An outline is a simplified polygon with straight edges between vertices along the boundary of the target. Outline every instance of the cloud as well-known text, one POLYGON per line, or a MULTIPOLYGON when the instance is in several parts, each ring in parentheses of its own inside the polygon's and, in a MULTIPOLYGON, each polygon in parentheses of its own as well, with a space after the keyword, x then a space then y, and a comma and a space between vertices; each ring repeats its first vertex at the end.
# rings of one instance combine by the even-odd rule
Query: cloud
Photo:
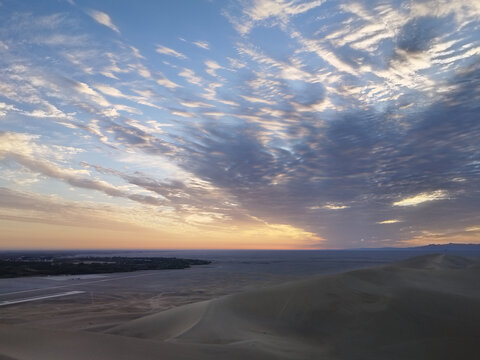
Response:
POLYGON ((159 45, 158 45, 156 49, 156 50, 158 53, 166 55, 175 57, 181 59, 187 59, 187 57, 183 54, 165 46, 159 45))
POLYGON ((194 108, 209 107, 214 107, 214 105, 203 102, 197 101, 182 101, 184 102, 180 102, 180 105, 190 108, 194 108))
POLYGON ((48 177, 63 181, 73 186, 81 188, 99 191, 113 197, 123 197, 138 202, 151 205, 163 205, 163 201, 155 197, 136 194, 132 194, 118 187, 112 185, 102 180, 92 178, 88 172, 83 169, 65 168, 49 160, 44 158, 44 154, 49 154, 55 151, 49 149, 44 146, 37 146, 32 142, 34 138, 26 134, 6 133, 0 133, 0 138, 2 142, 0 149, 0 159, 9 159, 35 173, 39 173, 48 177))
POLYGON ((226 12, 225 14, 229 19, 240 34, 244 35, 248 33, 259 23, 264 23, 266 20, 273 19, 273 22, 278 21, 282 24, 286 23, 290 17, 301 14, 320 6, 323 4, 324 0, 307 1, 291 0, 293 1, 279 0, 254 0, 243 3, 247 5, 241 9, 242 15, 238 16, 235 14, 226 12))
POLYGON ((246 9, 245 12, 249 15, 252 20, 257 21, 263 20, 272 17, 282 17, 286 15, 297 15, 308 11, 323 4, 323 1, 310 1, 306 2, 298 1, 291 1, 289 2, 281 0, 256 0, 251 7, 246 9))
POLYGON ((79 93, 85 95, 94 102, 94 103, 103 107, 107 107, 111 105, 103 96, 94 90, 88 85, 85 83, 80 82, 76 82, 75 84, 74 82, 74 89, 79 93))
POLYGON ((18 110, 13 105, 2 102, 0 102, 0 116, 5 116, 7 112, 11 111, 15 111, 18 110))
POLYGON ((395 202, 391 205, 396 206, 416 206, 422 203, 438 200, 448 199, 449 195, 447 191, 443 190, 437 190, 432 192, 426 193, 421 193, 416 195, 412 197, 405 198, 395 202))
MULTIPOLYGON (((131 101, 137 104, 148 106, 154 108, 161 109, 163 108, 148 101, 149 96, 138 96, 125 94, 115 87, 103 84, 96 84, 95 86, 97 90, 98 90, 105 95, 117 98, 126 99, 131 101)), ((123 111, 127 111, 131 113, 142 114, 142 111, 136 108, 131 107, 123 104, 114 104, 116 105, 111 105, 114 109, 123 111)))
POLYGON ((40 36, 35 40, 39 43, 51 46, 57 46, 62 47, 76 45, 84 45, 88 41, 86 36, 82 35, 76 35, 56 34, 46 36, 40 36))
POLYGON ((239 104, 233 101, 222 99, 218 99, 217 101, 219 102, 227 105, 236 107, 240 105, 239 104))
POLYGON ((119 90, 111 86, 107 85, 100 84, 95 87, 101 92, 106 95, 114 97, 124 98, 128 97, 125 95, 119 90))
MULTIPOLYGON (((2 59, 7 66, 0 74, 0 112, 5 129, 33 133, 18 135, 15 141, 2 137, 2 180, 17 186, 33 186, 43 191, 59 180, 76 191, 119 202, 131 199, 137 207, 154 203, 155 213, 172 220, 175 226, 203 230, 246 223, 253 227, 251 240, 263 229, 277 235, 288 228, 252 225, 261 223, 290 225, 301 236, 316 235, 319 246, 340 247, 357 246, 361 238, 368 246, 400 244, 404 241, 444 240, 449 236, 466 238, 479 223, 478 166, 480 80, 478 30, 479 9, 474 1, 428 1, 411 4, 359 1, 334 3, 265 0, 236 2, 226 12, 240 34, 224 32, 232 41, 223 48, 192 58, 165 46, 153 47, 164 56, 158 61, 142 46, 134 46, 110 32, 94 33, 71 13, 39 18, 33 14, 0 17, 2 59), (99 163, 79 168, 79 160, 94 159, 99 163), (26 174, 35 174, 35 183, 21 180, 26 174), (422 206, 444 198, 443 206, 422 206), (70 147, 83 150, 82 155, 72 155, 70 147), (121 159, 128 156, 136 159, 125 164, 121 159), (398 226, 378 226, 374 224, 392 224, 398 219, 398 226)), ((205 44, 215 44, 212 37, 205 44)))
POLYGON ((323 208, 331 210, 342 210, 350 207, 351 206, 336 204, 327 204, 323 206, 323 208))
POLYGON ((207 60, 206 62, 205 60, 206 69, 205 71, 212 76, 215 77, 217 76, 216 71, 223 68, 223 67, 216 62, 212 60, 207 60))
POLYGON ((54 196, 47 196, 0 187, 0 219, 19 222, 34 223, 42 223, 47 224, 72 226, 82 228, 101 228, 119 231, 136 231, 145 230, 145 228, 139 224, 132 221, 128 221, 128 216, 116 207, 111 207, 104 204, 88 204, 64 200, 54 196))
POLYGON ((397 44, 400 49, 410 52, 415 52, 424 51, 428 49, 435 38, 445 33, 445 26, 448 22, 449 18, 439 18, 431 16, 427 16, 423 17, 417 17, 412 19, 405 24, 398 35, 397 44))
POLYGON ((252 220, 239 205, 235 198, 221 189, 204 180, 199 179, 193 174, 182 170, 182 175, 181 180, 171 179, 160 180, 143 173, 129 173, 102 167, 97 165, 92 165, 83 163, 83 166, 92 168, 102 174, 114 175, 119 177, 126 181, 130 184, 161 196, 164 203, 164 207, 169 207, 175 209, 175 217, 184 219, 189 222, 198 224, 201 223, 216 223, 217 226, 223 223, 228 223, 232 224, 240 221, 246 223, 255 223, 259 220, 252 220))
POLYGON ((209 43, 205 41, 197 41, 193 42, 193 44, 203 49, 208 50, 210 49, 209 43))
POLYGON ((179 76, 181 76, 186 79, 189 83, 200 86, 202 86, 203 80, 202 78, 194 74, 196 73, 192 70, 193 69, 184 68, 183 69, 179 74, 179 76))
POLYGON ((91 10, 87 12, 96 22, 109 28, 117 33, 121 33, 120 32, 118 28, 112 21, 109 15, 103 12, 96 10, 91 10))
POLYGON ((260 103, 270 105, 275 105, 275 102, 261 98, 254 97, 250 96, 246 96, 242 95, 240 96, 245 100, 249 102, 256 103, 260 103))
POLYGON ((390 220, 386 220, 377 222, 377 224, 390 224, 397 223, 401 222, 401 220, 395 219, 388 219, 390 220))
POLYGON ((467 24, 471 21, 478 18, 480 14, 480 7, 477 2, 472 2, 468 0, 460 0, 455 2, 451 2, 447 0, 436 0, 435 2, 431 1, 420 2, 412 4, 411 12, 413 16, 432 16, 431 6, 432 4, 436 5, 435 15, 439 17, 444 17, 453 14, 458 22, 463 24, 467 24))
POLYGON ((170 80, 160 73, 158 73, 157 76, 156 82, 160 85, 165 87, 169 89, 174 89, 178 87, 180 87, 182 86, 170 80))
MULTIPOLYGON (((451 84, 463 84, 456 90, 430 106, 414 110, 405 119, 388 121, 388 112, 373 109, 338 112, 323 122, 313 116, 298 117, 286 108, 283 125, 289 137, 277 139, 269 132, 264 141, 264 129, 255 123, 219 128, 205 125, 197 132, 191 134, 195 144, 185 166, 191 169, 199 176, 237 196, 249 213, 272 222, 288 223, 315 232, 332 244, 351 246, 361 237, 370 244, 386 245, 380 239, 389 239, 390 243, 409 238, 408 225, 415 229, 431 225, 441 219, 446 228, 458 221, 474 222, 475 206, 467 197, 473 195, 475 170, 468 160, 480 130, 474 116, 477 105, 470 107, 469 97, 477 96, 478 90, 474 90, 480 76, 477 70, 471 69, 462 76, 451 80, 451 84), (392 233, 387 226, 374 229, 371 225, 383 217, 389 220, 398 220, 395 210, 402 206, 410 208, 408 213, 402 213, 403 228, 392 233), (454 215, 443 207, 433 207, 427 215, 417 204, 446 198, 450 200, 448 209, 456 209, 454 215), (335 210, 348 205, 348 211, 323 211, 321 220, 314 210, 318 203, 330 205, 335 210), (411 194, 395 201, 396 206, 392 206, 392 194, 411 194), (459 182, 454 180, 466 176, 469 180, 459 182)), ((251 103, 240 105, 239 114, 250 113, 251 103)), ((266 123, 270 122, 256 111, 254 118, 266 123)))

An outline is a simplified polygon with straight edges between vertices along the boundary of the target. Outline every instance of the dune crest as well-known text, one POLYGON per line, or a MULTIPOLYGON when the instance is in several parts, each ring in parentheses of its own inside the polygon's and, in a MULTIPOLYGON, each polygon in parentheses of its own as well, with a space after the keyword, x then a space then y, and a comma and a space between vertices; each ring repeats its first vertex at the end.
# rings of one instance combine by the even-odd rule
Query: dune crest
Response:
POLYGON ((170 310, 140 318, 114 328, 109 331, 110 334, 116 334, 133 337, 149 339, 164 340, 172 340, 179 337, 197 324, 201 319, 209 305, 210 301, 204 301, 174 308, 170 310))

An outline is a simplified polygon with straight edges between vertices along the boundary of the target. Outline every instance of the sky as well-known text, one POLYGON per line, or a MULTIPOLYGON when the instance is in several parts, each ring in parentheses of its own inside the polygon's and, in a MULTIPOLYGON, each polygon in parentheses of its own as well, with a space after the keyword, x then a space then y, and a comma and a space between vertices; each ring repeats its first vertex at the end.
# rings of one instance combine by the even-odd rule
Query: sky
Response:
POLYGON ((480 243, 480 2, 468 0, 401 1, 259 0, 93 1, 67 0, 24 1, 0 0, 0 249, 75 248, 222 249, 323 249, 422 245, 432 243, 480 243))

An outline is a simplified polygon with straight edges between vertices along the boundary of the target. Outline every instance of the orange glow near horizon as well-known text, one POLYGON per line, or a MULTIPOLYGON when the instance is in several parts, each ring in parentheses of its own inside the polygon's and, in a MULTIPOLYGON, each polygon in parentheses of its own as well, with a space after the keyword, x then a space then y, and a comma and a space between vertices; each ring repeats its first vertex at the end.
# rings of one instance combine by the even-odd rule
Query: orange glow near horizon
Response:
MULTIPOLYGON (((80 250, 84 249, 101 250, 115 249, 136 250, 193 250, 197 249, 212 250, 310 250, 335 249, 325 245, 325 240, 313 234, 290 225, 280 224, 262 224, 227 227, 218 227, 214 229, 184 228, 179 228, 175 231, 171 229, 157 229, 137 228, 116 230, 103 228, 95 228, 43 223, 27 223, 28 227, 16 221, 0 220, 2 231, 0 238, 0 250, 20 250, 24 249, 47 250, 63 249, 68 250, 80 250)), ((432 244, 465 243, 480 243, 480 229, 471 229, 461 234, 453 234, 425 233, 403 241, 397 242, 393 245, 399 248, 421 246, 432 244)))
POLYGON ((4 230, 0 238, 1 248, 6 249, 161 249, 169 250, 176 249, 248 249, 257 250, 264 249, 281 250, 304 249, 318 249, 322 239, 315 235, 289 225, 279 224, 262 224, 254 226, 246 226, 224 227, 213 230, 199 229, 182 229, 175 231, 171 229, 143 229, 143 231, 119 231, 115 230, 40 223, 30 223, 26 226, 19 226, 19 222, 2 220, 0 224, 4 230))

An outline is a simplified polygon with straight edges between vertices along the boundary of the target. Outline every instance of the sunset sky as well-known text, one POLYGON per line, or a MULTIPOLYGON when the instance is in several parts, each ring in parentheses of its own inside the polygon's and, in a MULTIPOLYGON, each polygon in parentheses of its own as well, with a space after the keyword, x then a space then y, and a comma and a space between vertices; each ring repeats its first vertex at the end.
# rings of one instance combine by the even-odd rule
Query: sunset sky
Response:
POLYGON ((471 0, 401 1, 204 0, 146 1, 34 1, 0 0, 0 248, 240 248, 305 249, 410 246, 432 243, 480 242, 480 2, 471 0))

